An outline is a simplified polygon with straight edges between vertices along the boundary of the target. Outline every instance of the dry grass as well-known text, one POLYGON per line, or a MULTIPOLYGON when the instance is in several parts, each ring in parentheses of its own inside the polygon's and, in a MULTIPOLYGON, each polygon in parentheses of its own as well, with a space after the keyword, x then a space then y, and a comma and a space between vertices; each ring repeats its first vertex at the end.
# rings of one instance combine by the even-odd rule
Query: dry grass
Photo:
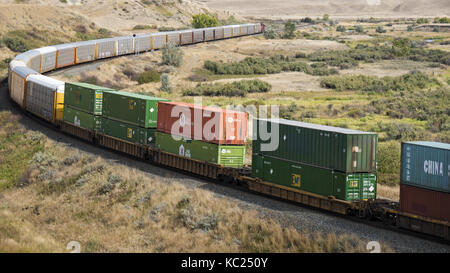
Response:
MULTIPOLYGON (((21 176, 11 186, 0 190, 0 252, 66 252, 67 243, 74 240, 80 242, 83 252, 366 252, 365 243, 357 237, 344 234, 322 234, 299 231, 292 227, 283 228, 276 220, 263 218, 255 211, 241 209, 238 204, 227 199, 214 196, 211 192, 200 189, 190 189, 178 182, 173 178, 154 176, 120 164, 108 162, 101 158, 62 145, 49 140, 45 140, 41 151, 36 152, 29 160, 22 162, 25 168, 21 176)), ((11 114, 4 112, 1 115, 4 119, 11 114)), ((0 133, 4 133, 5 126, 1 126, 0 133)), ((0 145, 4 146, 6 140, 2 139, 0 145)))
POLYGON ((381 184, 378 184, 377 187, 377 194, 378 198, 385 198, 396 201, 399 201, 400 196, 399 198, 400 192, 399 194, 400 189, 398 185, 396 186, 389 186, 381 184))

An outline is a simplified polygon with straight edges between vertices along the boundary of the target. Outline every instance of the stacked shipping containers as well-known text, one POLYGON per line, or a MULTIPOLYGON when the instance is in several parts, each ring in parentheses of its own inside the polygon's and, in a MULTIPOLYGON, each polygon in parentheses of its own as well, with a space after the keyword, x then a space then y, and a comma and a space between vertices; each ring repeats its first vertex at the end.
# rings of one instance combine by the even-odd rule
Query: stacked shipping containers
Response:
POLYGON ((444 221, 450 221, 450 144, 434 142, 416 141, 418 142, 406 142, 402 143, 401 175, 400 198, 400 209, 404 212, 444 221))
POLYGON ((338 199, 347 200, 376 199, 376 167, 377 135, 373 133, 313 124, 284 120, 255 119, 253 126, 253 140, 252 175, 257 178, 284 186, 326 196, 333 196, 338 199), (266 139, 263 132, 270 132, 273 137, 266 139), (273 147, 266 147, 270 143, 274 144, 273 147), (279 134, 273 134, 276 130, 279 134))
POLYGON ((168 100, 159 98, 126 92, 116 91, 105 91, 103 94, 103 103, 101 128, 102 132, 106 135, 127 141, 147 145, 154 145, 158 110, 158 102, 168 100))
POLYGON ((64 100, 64 109, 63 120, 79 127, 95 130, 101 130, 101 120, 103 100, 103 92, 111 89, 86 83, 65 83, 64 100))
POLYGON ((205 161, 230 167, 242 167, 245 163, 245 146, 247 127, 247 113, 221 109, 216 107, 208 107, 178 102, 160 102, 158 109, 158 117, 156 139, 156 147, 166 152, 194 159, 201 161, 205 161))

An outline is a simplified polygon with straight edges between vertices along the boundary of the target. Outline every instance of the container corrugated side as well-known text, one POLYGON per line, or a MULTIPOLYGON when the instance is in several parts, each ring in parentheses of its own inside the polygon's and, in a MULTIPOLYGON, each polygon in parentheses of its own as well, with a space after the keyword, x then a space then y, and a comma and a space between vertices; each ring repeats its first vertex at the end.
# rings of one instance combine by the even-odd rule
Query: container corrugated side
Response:
POLYGON ((155 135, 156 129, 152 128, 143 128, 129 123, 113 120, 103 117, 102 116, 101 129, 102 133, 109 136, 124 140, 129 142, 153 146, 155 142, 155 135))
POLYGON ((118 55, 122 55, 131 54, 135 52, 135 41, 134 37, 130 36, 123 36, 125 37, 121 37, 117 38, 117 53, 118 55))
POLYGON ((371 133, 348 129, 293 121, 283 120, 254 119, 253 130, 253 153, 280 158, 344 172, 371 172, 376 173, 377 151, 377 145, 378 137, 376 133, 371 133), (278 124, 278 134, 269 140, 263 142, 261 133, 266 131, 264 127, 270 132, 277 129, 278 124), (274 150, 268 149, 267 144, 272 141, 274 150))
POLYGON ((47 46, 49 47, 46 47, 35 49, 40 52, 41 56, 41 62, 40 73, 42 73, 47 72, 56 68, 56 58, 57 52, 56 48, 52 46, 47 46))
POLYGON ((203 29, 195 29, 197 30, 193 30, 193 43, 203 42, 204 38, 204 33, 203 29))
POLYGON ((158 122, 157 127, 159 131, 171 134, 182 136, 186 138, 200 140, 208 142, 220 144, 241 145, 245 145, 247 132, 247 121, 248 115, 244 112, 233 111, 215 107, 202 106, 180 102, 160 102, 158 108, 158 122))
POLYGON ((108 118, 130 123, 146 128, 156 128, 158 111, 158 102, 163 101, 169 101, 165 99, 131 93, 127 92, 114 91, 112 92, 103 92, 103 108, 102 115, 108 118))
POLYGON ((151 49, 151 43, 150 34, 140 34, 142 35, 137 35, 135 38, 136 48, 136 52, 145 52, 151 49))
POLYGON ((404 212, 433 219, 450 222, 450 193, 441 192, 413 186, 402 184, 400 187, 400 210, 404 212))
POLYGON ((16 60, 23 61, 26 65, 28 67, 39 73, 40 72, 41 60, 41 55, 39 51, 34 49, 20 54, 15 57, 14 60, 16 60))
POLYGON ((214 39, 216 40, 225 38, 224 37, 224 28, 222 27, 216 27, 218 28, 214 28, 214 39))
POLYGON ((37 74, 39 73, 27 67, 21 66, 17 66, 12 69, 11 76, 11 78, 9 90, 10 92, 10 96, 12 99, 14 101, 23 108, 25 107, 26 91, 26 80, 29 75, 37 74))
POLYGON ((369 173, 349 173, 335 172, 331 170, 307 165, 289 161, 270 157, 253 154, 252 159, 252 177, 259 178, 264 181, 324 196, 333 196, 338 199, 352 201, 350 200, 372 199, 376 199, 376 175, 369 173))
POLYGON ((104 39, 96 40, 96 51, 97 51, 96 55, 97 59, 107 58, 115 56, 117 56, 117 40, 113 38, 106 38, 108 39, 104 39))
POLYGON ((181 45, 190 44, 194 43, 193 42, 193 31, 191 30, 182 30, 184 31, 180 31, 180 35, 181 45))
POLYGON ((180 45, 180 35, 178 31, 173 31, 171 32, 167 32, 167 43, 169 44, 176 45, 176 46, 180 45))
POLYGON ((91 61, 95 59, 96 51, 96 41, 84 41, 86 42, 81 42, 75 43, 75 45, 76 51, 75 49, 76 57, 76 63, 80 63, 87 62, 91 61))
POLYGON ((53 122, 63 119, 64 99, 64 87, 65 83, 61 81, 41 75, 30 75, 27 80, 26 107, 28 111, 49 121, 53 122))
POLYGON ((224 26, 223 29, 224 34, 224 38, 229 38, 233 36, 233 27, 231 26, 224 26))
POLYGON ((242 167, 245 162, 245 146, 222 145, 187 139, 174 139, 172 135, 159 132, 156 132, 156 148, 160 149, 166 152, 201 161, 209 162, 229 167, 242 167))
POLYGON ((205 41, 209 41, 214 40, 214 28, 206 28, 204 29, 205 35, 205 41))
POLYGON ((433 142, 404 142, 402 145, 402 156, 401 163, 402 167, 401 176, 401 183, 404 184, 450 193, 450 144, 433 142))
POLYGON ((255 33, 261 33, 262 32, 262 28, 261 24, 255 24, 255 33))
POLYGON ((69 105, 73 108, 97 115, 102 115, 103 93, 105 91, 114 91, 108 88, 107 88, 86 83, 65 83, 65 92, 64 101, 65 105, 69 105))
POLYGON ((63 120, 76 126, 97 131, 101 130, 101 116, 95 115, 82 111, 72 108, 71 106, 65 105, 63 113, 63 120))
POLYGON ((74 65, 75 63, 76 56, 75 51, 76 51, 75 46, 75 44, 61 44, 63 45, 58 45, 54 47, 57 49, 57 59, 56 66, 57 68, 61 68, 67 66, 74 65))
POLYGON ((166 34, 162 33, 154 33, 156 34, 152 34, 151 39, 152 39, 153 49, 159 49, 163 48, 166 44, 167 43, 167 39, 166 34))

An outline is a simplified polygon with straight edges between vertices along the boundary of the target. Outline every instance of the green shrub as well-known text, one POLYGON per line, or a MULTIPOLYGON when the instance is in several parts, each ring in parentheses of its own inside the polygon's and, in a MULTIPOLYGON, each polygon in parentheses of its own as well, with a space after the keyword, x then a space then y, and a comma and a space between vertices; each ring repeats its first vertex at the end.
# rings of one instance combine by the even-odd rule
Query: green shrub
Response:
POLYGON ((216 74, 237 75, 269 74, 279 73, 283 71, 290 71, 303 72, 312 75, 329 75, 336 74, 337 70, 324 67, 318 67, 314 68, 304 62, 300 61, 295 58, 289 57, 282 55, 274 56, 268 58, 260 58, 248 57, 239 62, 225 63, 227 64, 210 61, 205 61, 204 68, 216 74))
POLYGON ((376 29, 376 32, 379 33, 386 33, 386 31, 382 26, 378 26, 376 29))
POLYGON ((160 90, 164 92, 171 93, 172 91, 172 84, 171 86, 169 75, 166 73, 164 73, 161 78, 161 85, 162 83, 160 90))
POLYGON ((162 64, 164 65, 168 65, 172 66, 179 67, 181 66, 183 62, 183 58, 184 54, 180 47, 170 44, 166 44, 162 49, 162 64))
POLYGON ((358 75, 340 76, 332 76, 321 79, 321 86, 325 88, 334 89, 338 91, 344 91, 348 90, 357 91, 382 92, 391 91, 404 91, 428 88, 434 86, 440 86, 440 83, 434 78, 432 78, 421 72, 414 73, 411 73, 397 77, 387 77, 380 78, 373 76, 358 75))
POLYGON ((286 22, 284 26, 284 33, 283 37, 287 39, 291 39, 295 37, 295 30, 296 28, 295 23, 291 22, 286 22))
POLYGON ((364 27, 360 25, 355 25, 354 28, 355 31, 359 33, 363 33, 364 31, 364 27))
POLYGON ((205 14, 197 14, 192 16, 192 20, 191 23, 194 28, 203 28, 219 26, 219 22, 216 16, 205 14))
POLYGON ((18 52, 24 52, 30 50, 30 49, 26 42, 22 39, 18 37, 4 37, 2 41, 5 46, 9 48, 11 51, 18 52))
POLYGON ((401 153, 401 146, 399 142, 395 141, 390 141, 388 142, 380 142, 378 146, 377 167, 378 183, 389 185, 394 185, 399 183, 400 177, 401 153))
POLYGON ((428 24, 429 22, 429 20, 425 18, 421 18, 417 19, 416 23, 419 24, 428 24))
POLYGON ((140 74, 138 78, 138 82, 139 84, 143 84, 153 82, 159 82, 160 80, 160 74, 157 72, 153 70, 149 70, 151 71, 145 71, 140 74))
POLYGON ((262 80, 246 80, 238 81, 231 83, 223 84, 219 83, 211 84, 198 84, 195 88, 182 91, 184 96, 227 96, 231 97, 236 96, 245 97, 249 93, 253 93, 266 92, 270 91, 272 87, 269 83, 261 81, 262 80))
POLYGON ((337 25, 336 31, 341 32, 345 32, 346 30, 346 28, 344 26, 340 25, 338 27, 337 25))

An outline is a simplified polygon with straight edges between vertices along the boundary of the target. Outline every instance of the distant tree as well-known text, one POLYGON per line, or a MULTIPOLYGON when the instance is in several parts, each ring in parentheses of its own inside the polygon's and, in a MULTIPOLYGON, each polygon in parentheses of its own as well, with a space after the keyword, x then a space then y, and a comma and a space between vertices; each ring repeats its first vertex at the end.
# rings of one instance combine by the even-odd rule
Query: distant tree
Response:
POLYGON ((202 28, 219 26, 219 22, 216 16, 212 15, 204 14, 197 14, 192 16, 192 20, 191 23, 194 28, 202 28))
POLYGON ((171 93, 173 89, 171 84, 170 81, 169 74, 165 73, 161 76, 161 85, 162 83, 160 90, 164 92, 171 93))
POLYGON ((340 25, 338 27, 337 25, 336 31, 341 32, 345 32, 346 30, 346 28, 344 26, 340 25))
POLYGON ((322 19, 324 20, 322 21, 326 21, 325 22, 329 20, 329 15, 328 14, 324 14, 322 19))
POLYGON ((407 28, 408 33, 409 32, 412 32, 414 30, 412 25, 409 25, 407 28))
POLYGON ((182 65, 183 59, 184 54, 180 47, 178 47, 172 44, 166 44, 162 49, 162 64, 165 65, 175 66, 178 67, 182 65))
POLYGON ((291 39, 295 37, 295 33, 294 33, 296 28, 295 23, 291 22, 287 22, 285 25, 284 32, 284 37, 288 39, 291 39))

